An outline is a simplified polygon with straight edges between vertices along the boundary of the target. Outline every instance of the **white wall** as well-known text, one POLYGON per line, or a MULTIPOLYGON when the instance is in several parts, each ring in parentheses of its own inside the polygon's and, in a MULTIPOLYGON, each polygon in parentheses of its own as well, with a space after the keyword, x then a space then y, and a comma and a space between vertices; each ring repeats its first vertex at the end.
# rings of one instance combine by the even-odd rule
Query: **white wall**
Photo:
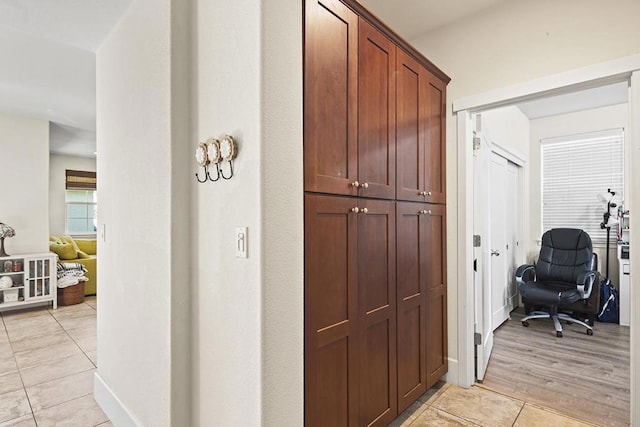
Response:
MULTIPOLYGON (((628 109, 628 103, 566 114, 531 120, 531 134, 529 155, 531 168, 531 183, 530 188, 531 212, 538 213, 530 216, 530 232, 527 244, 528 259, 537 259, 539 248, 537 242, 542 236, 541 160, 540 141, 543 139, 611 129, 618 128, 627 129, 629 120, 628 109)), ((618 265, 616 251, 616 236, 614 229, 611 235, 612 242, 610 249, 609 276, 614 284, 618 284, 618 265)), ((606 249, 602 244, 594 245, 594 251, 598 254, 599 270, 604 276, 605 268, 606 249)), ((631 184, 626 172, 625 177, 625 189, 629 189, 631 184)), ((626 157, 628 166, 629 140, 627 140, 625 145, 626 157)), ((594 200, 594 204, 598 202, 594 200)))
POLYGON ((64 156, 51 154, 49 160, 49 227, 51 235, 62 235, 66 234, 65 225, 66 212, 65 193, 66 170, 96 171, 96 159, 81 157, 64 156))
POLYGON ((458 185, 456 120, 452 114, 452 101, 467 96, 594 64, 640 52, 640 28, 635 21, 640 14, 640 2, 632 0, 621 0, 613 7, 608 3, 592 0, 569 0, 561 2, 522 0, 501 3, 496 7, 427 33, 411 42, 453 79, 448 87, 447 150, 447 165, 448 243, 448 283, 449 355, 455 363, 458 356, 457 304, 458 300, 457 265, 457 215, 458 211, 457 190, 458 185))
POLYGON ((235 175, 231 180, 197 185, 193 177, 195 222, 193 230, 197 287, 194 293, 193 322, 194 339, 193 366, 194 425, 208 425, 214 420, 217 426, 264 425, 297 426, 303 423, 303 343, 302 290, 303 286, 302 199, 302 4, 284 0, 254 1, 199 0, 197 4, 197 113, 196 136, 190 148, 195 151, 196 142, 228 133, 235 137, 239 145, 238 156, 234 163, 235 175), (235 258, 235 226, 248 226, 249 254, 248 259, 235 258))
POLYGON ((492 140, 501 147, 520 157, 524 160, 527 159, 529 148, 529 136, 530 126, 528 117, 524 115, 518 107, 514 106, 508 106, 481 112, 483 131, 486 126, 490 131, 492 140))
POLYGON ((197 5, 197 113, 196 136, 189 148, 194 153, 197 142, 228 133, 238 141, 238 157, 234 163, 234 179, 196 184, 193 174, 197 169, 195 162, 190 163, 195 194, 194 249, 194 269, 197 286, 194 293, 193 322, 194 340, 193 345, 194 425, 206 425, 212 421, 221 426, 242 425, 259 425, 261 416, 261 325, 260 318, 263 281, 261 275, 262 238, 260 177, 261 171, 261 61, 260 4, 251 0, 198 0, 197 5), (235 226, 248 226, 248 259, 235 258, 235 226))
POLYGON ((13 237, 5 239, 5 251, 11 255, 25 253, 42 253, 48 251, 49 224, 48 220, 49 208, 49 121, 0 113, 0 151, 3 162, 0 171, 0 181, 2 185, 2 202, 0 206, 0 221, 14 228, 17 234, 13 237))
POLYGON ((189 182, 193 179, 189 161, 191 151, 189 129, 189 26, 185 24, 188 2, 155 1, 135 1, 97 53, 97 128, 100 207, 99 227, 106 227, 105 240, 97 240, 101 267, 98 272, 101 288, 98 318, 98 368, 95 385, 95 397, 115 425, 189 426, 190 379, 188 370, 190 355, 189 316, 191 255, 189 246, 190 212, 189 182))

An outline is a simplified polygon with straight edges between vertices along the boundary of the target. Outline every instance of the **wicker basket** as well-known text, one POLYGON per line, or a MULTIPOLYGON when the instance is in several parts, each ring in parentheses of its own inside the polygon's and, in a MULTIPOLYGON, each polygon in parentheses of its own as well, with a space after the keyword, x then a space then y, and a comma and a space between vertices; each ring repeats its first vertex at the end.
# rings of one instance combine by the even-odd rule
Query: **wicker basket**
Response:
POLYGON ((85 283, 83 280, 76 285, 69 286, 64 288, 57 288, 57 302, 59 306, 64 306, 82 303, 84 301, 85 283))

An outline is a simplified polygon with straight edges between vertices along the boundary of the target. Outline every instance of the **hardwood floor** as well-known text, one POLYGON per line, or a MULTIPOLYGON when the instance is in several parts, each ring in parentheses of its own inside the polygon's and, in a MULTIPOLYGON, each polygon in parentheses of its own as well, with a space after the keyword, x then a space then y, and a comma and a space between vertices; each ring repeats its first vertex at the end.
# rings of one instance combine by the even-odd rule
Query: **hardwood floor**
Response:
POLYGON ((512 397, 541 405, 589 422, 604 426, 628 426, 630 421, 630 339, 629 328, 615 324, 596 322, 593 336, 586 335, 584 327, 574 324, 568 325, 563 323, 563 338, 556 338, 552 321, 547 319, 532 320, 528 328, 523 327, 520 320, 524 315, 523 308, 511 312, 511 318, 494 331, 494 345, 483 385, 487 388, 512 397))

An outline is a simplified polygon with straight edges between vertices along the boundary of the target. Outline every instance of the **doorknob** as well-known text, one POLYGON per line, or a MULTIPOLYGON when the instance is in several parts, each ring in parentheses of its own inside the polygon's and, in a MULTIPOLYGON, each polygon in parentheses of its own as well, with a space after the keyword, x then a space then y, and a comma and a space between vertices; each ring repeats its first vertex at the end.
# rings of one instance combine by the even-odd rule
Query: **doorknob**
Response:
POLYGON ((496 250, 491 250, 491 256, 500 256, 500 251, 496 250))

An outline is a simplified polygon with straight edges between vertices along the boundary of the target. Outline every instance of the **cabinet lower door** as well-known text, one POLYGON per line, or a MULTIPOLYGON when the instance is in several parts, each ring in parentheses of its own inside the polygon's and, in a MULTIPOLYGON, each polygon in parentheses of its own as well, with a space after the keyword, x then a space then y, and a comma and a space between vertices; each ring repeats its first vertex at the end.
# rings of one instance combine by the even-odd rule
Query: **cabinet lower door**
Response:
POLYGON ((426 348, 427 388, 432 387, 448 370, 447 315, 446 270, 446 218, 444 205, 427 205, 425 218, 426 244, 425 257, 428 261, 426 291, 427 310, 426 333, 426 348))
POLYGON ((426 332, 427 320, 426 287, 427 274, 426 269, 428 261, 425 256, 426 238, 425 220, 424 216, 425 204, 406 202, 397 202, 397 323, 398 411, 402 411, 408 407, 421 395, 427 390, 426 381, 426 332))
POLYGON ((358 394, 359 364, 357 269, 357 229, 358 215, 350 210, 358 205, 356 199, 324 196, 305 195, 305 370, 305 426, 358 426, 358 394))
POLYGON ((358 215, 358 297, 360 354, 358 366, 354 368, 359 370, 360 396, 360 426, 387 426, 397 415, 396 344, 396 291, 395 246, 395 202, 366 200, 359 202, 361 208, 366 210, 358 215))

